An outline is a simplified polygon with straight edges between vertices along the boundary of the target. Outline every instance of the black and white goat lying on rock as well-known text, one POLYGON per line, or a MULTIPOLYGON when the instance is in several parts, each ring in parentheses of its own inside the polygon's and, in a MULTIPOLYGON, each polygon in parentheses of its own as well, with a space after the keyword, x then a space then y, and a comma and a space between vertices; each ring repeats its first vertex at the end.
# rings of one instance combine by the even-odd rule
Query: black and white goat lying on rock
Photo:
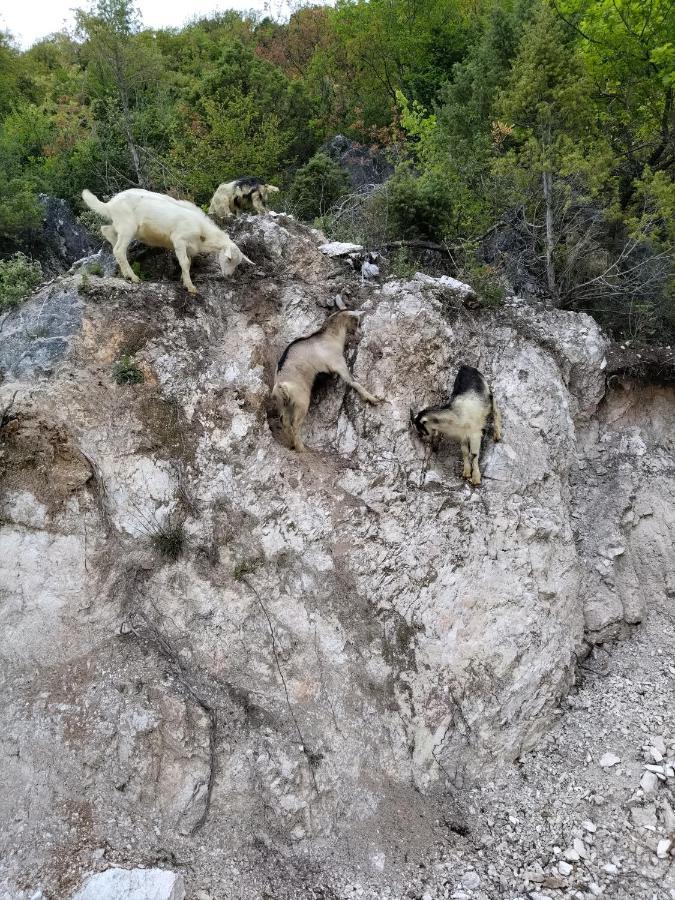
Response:
POLYGON ((313 384, 318 374, 336 374, 358 393, 361 398, 371 404, 381 403, 380 399, 371 394, 351 376, 343 355, 347 336, 357 330, 361 314, 353 311, 341 311, 330 316, 320 330, 306 337, 300 338, 288 345, 278 363, 272 397, 280 418, 283 430, 296 451, 303 451, 305 447, 299 435, 300 428, 308 412, 313 384))
POLYGON ((482 374, 477 369, 467 366, 461 366, 455 380, 451 396, 447 404, 429 407, 419 411, 412 421, 420 437, 433 439, 443 435, 460 441, 463 460, 463 477, 471 480, 471 484, 478 485, 482 481, 479 466, 479 458, 483 431, 490 413, 493 419, 493 437, 495 441, 501 441, 501 415, 490 389, 482 374))

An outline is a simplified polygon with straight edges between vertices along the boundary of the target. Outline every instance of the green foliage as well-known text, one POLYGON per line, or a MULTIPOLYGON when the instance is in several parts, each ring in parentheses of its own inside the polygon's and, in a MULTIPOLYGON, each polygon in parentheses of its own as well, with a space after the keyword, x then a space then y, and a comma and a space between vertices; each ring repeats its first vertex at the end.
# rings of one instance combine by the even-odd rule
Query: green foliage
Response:
POLYGON ((116 382, 121 385, 136 384, 142 383, 144 379, 143 373, 131 356, 127 354, 123 354, 116 362, 113 371, 113 376, 116 382))
POLYGON ((41 281, 43 276, 39 261, 29 259, 25 254, 18 252, 14 256, 0 261, 0 313, 11 307, 20 304, 41 281))
POLYGON ((298 169, 287 193, 287 204, 297 217, 310 221, 322 216, 343 196, 349 192, 349 180, 343 169, 325 154, 318 153, 307 163, 298 169))
POLYGON ((506 289, 498 271, 494 267, 473 261, 461 273, 461 277, 475 290, 480 306, 487 308, 496 308, 502 305, 506 297, 506 289))
POLYGON ((433 168, 418 177, 402 168, 392 178, 388 186, 390 226, 392 232, 406 239, 423 239, 440 242, 456 233, 457 215, 455 211, 452 192, 447 178, 433 168))

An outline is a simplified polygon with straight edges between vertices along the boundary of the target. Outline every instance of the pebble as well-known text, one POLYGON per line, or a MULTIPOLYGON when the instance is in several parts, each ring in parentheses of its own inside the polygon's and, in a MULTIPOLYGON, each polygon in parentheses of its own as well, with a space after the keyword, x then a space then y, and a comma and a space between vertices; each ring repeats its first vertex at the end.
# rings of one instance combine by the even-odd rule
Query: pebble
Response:
POLYGON ((589 886, 590 893, 594 896, 600 896, 603 892, 603 888, 595 882, 591 882, 589 886))
POLYGON ((652 795, 656 793, 658 788, 658 778, 653 772, 647 771, 643 775, 640 781, 640 786, 643 792, 647 796, 652 795))
POLYGON ((672 840, 667 838, 668 839, 663 839, 658 842, 656 853, 657 857, 661 859, 666 859, 673 843, 672 840))
POLYGON ((470 890, 474 890, 478 888, 480 884, 480 878, 477 872, 473 871, 468 871, 463 875, 461 880, 464 887, 470 890))
POLYGON ((580 860, 580 855, 577 850, 572 848, 568 848, 564 853, 565 859, 572 862, 576 862, 580 860))
POLYGON ((588 855, 587 849, 583 841, 579 838, 575 838, 573 842, 573 846, 574 850, 578 853, 580 858, 586 859, 588 855))
POLYGON ((599 764, 601 768, 610 768, 616 765, 621 761, 620 757, 615 754, 611 752, 606 752, 600 757, 599 764))
POLYGON ((597 827, 591 820, 587 820, 582 823, 582 828, 590 833, 594 833, 597 831, 597 827))
POLYGON ((566 877, 571 874, 573 870, 573 866, 568 862, 561 860, 558 864, 558 870, 562 876, 566 877))

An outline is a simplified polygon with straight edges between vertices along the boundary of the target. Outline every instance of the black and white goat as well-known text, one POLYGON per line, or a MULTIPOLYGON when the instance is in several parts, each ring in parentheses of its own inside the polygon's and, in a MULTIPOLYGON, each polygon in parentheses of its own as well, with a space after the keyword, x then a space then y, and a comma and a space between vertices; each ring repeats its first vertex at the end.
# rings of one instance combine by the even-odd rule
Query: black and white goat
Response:
POLYGON ((481 481, 479 463, 482 435, 489 416, 492 414, 493 437, 495 441, 501 441, 501 415, 491 391, 484 377, 477 369, 467 366, 461 366, 456 377, 451 395, 447 404, 425 408, 411 419, 420 437, 433 439, 443 435, 458 440, 461 445, 463 464, 463 477, 471 480, 471 484, 478 485, 481 481))
POLYGON ((330 316, 320 330, 306 337, 300 338, 289 344, 279 360, 272 395, 272 399, 277 408, 283 429, 295 450, 300 452, 305 449, 299 433, 309 408, 312 388, 318 374, 336 374, 358 393, 361 398, 371 404, 381 403, 380 399, 372 395, 351 376, 343 355, 347 336, 354 333, 358 328, 360 313, 352 311, 341 311, 330 316))
POLYGON ((254 208, 256 212, 263 214, 267 212, 266 204, 269 199, 269 195, 278 192, 279 188, 273 185, 267 184, 257 177, 244 177, 228 183, 220 184, 210 201, 209 214, 217 218, 222 219, 246 209, 254 208))

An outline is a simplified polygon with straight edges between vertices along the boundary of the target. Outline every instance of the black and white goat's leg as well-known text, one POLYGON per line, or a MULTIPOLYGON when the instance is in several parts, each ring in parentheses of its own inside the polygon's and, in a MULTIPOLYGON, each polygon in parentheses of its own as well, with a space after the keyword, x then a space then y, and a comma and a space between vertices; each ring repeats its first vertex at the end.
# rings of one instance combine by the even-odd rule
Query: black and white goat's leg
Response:
POLYGON ((479 467, 479 458, 481 446, 482 432, 480 431, 469 436, 469 445, 471 460, 471 483, 478 486, 481 482, 481 475, 479 467))
POLYGON ((502 437, 502 421, 500 409, 497 405, 493 395, 491 395, 492 422, 493 436, 494 441, 497 442, 501 441, 502 437))
POLYGON ((463 477, 467 479, 471 478, 472 471, 470 454, 469 439, 465 438, 461 440, 461 447, 463 463, 463 477))
POLYGON ((338 375, 345 383, 356 391, 363 400, 371 404, 376 405, 382 402, 382 399, 375 396, 370 393, 359 383, 353 378, 344 360, 342 360, 329 368, 331 372, 338 375))

